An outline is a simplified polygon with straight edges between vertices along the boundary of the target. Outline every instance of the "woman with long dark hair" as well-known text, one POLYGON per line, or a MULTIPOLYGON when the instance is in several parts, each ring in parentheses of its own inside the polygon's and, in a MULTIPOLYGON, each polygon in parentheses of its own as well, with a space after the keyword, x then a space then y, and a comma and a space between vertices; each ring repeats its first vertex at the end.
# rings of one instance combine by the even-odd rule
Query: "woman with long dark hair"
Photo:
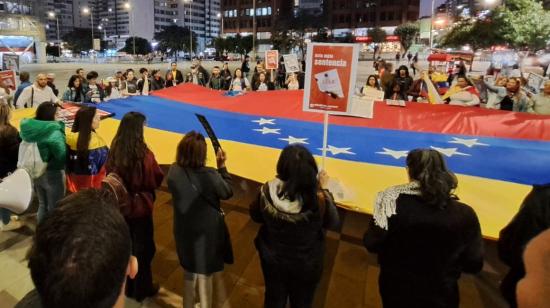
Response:
POLYGON ((410 183, 391 187, 377 195, 372 222, 364 237, 364 244, 370 252, 377 253, 380 266, 379 286, 384 308, 417 307, 446 308, 458 308, 459 298, 457 281, 462 272, 477 273, 483 268, 483 246, 480 227, 476 213, 467 205, 459 202, 457 197, 453 193, 457 186, 457 179, 447 168, 445 161, 440 153, 434 150, 417 149, 410 152, 407 158, 407 167, 410 183))
POLYGON ((241 68, 237 68, 234 73, 233 80, 232 79, 230 90, 235 91, 243 91, 250 90, 250 83, 246 76, 243 75, 243 72, 241 68))
POLYGON ((81 77, 78 75, 72 75, 69 80, 67 89, 64 93, 62 99, 63 101, 76 102, 84 102, 86 101, 86 97, 83 85, 83 81, 81 77))
POLYGON ((56 115, 59 107, 58 103, 44 102, 37 107, 35 118, 31 119, 22 119, 20 126, 20 132, 22 140, 28 143, 36 143, 43 162, 47 163, 47 169, 43 174, 34 180, 34 191, 38 197, 39 205, 37 216, 39 224, 45 216, 55 208, 57 202, 64 197, 65 191, 66 142, 64 122, 56 120, 56 115))
MULTIPOLYGON (((16 170, 17 168, 19 146, 21 141, 18 130, 10 123, 11 115, 11 107, 7 104, 0 103, 0 176, 0 180, 16 170)), ((0 208, 0 232, 4 226, 10 222, 11 214, 8 210, 0 208)))
POLYGON ((155 196, 155 190, 161 185, 164 175, 153 155, 144 140, 144 128, 146 117, 138 112, 128 112, 122 119, 116 134, 112 142, 107 162, 107 173, 114 173, 122 180, 129 195, 128 204, 122 212, 128 224, 132 239, 132 254, 138 259, 139 271, 134 279, 128 279, 126 286, 126 295, 141 302, 146 298, 158 294, 159 284, 154 284, 151 269, 151 262, 156 251, 153 233, 153 222, 152 215, 155 196))
POLYGON ((100 188, 102 181, 106 174, 105 164, 108 156, 108 148, 105 142, 95 131, 99 128, 100 120, 100 116, 95 107, 82 106, 76 113, 74 122, 71 132, 67 134, 66 140, 68 150, 67 173, 67 189, 71 192, 76 192, 82 189, 91 188, 100 188))
POLYGON ((223 211, 220 206, 220 200, 230 199, 233 194, 231 187, 231 178, 225 166, 226 156, 224 151, 220 149, 217 154, 217 169, 206 167, 207 147, 204 136, 199 133, 193 131, 186 134, 180 142, 177 149, 176 162, 172 165, 168 174, 168 186, 173 196, 174 216, 174 234, 178 256, 185 273, 184 290, 184 308, 194 307, 195 297, 195 281, 198 286, 200 307, 205 308, 212 307, 213 274, 224 270, 224 263, 233 263, 232 249, 227 228, 225 224, 223 211))
POLYGON ((381 89, 381 87, 380 87, 377 75, 369 75, 366 83, 361 89, 361 93, 365 94, 369 91, 376 90, 380 91, 381 89))
POLYGON ((385 99, 396 100, 406 100, 405 95, 405 93, 402 88, 398 81, 394 79, 390 83, 387 90, 385 92, 385 99))
POLYGON ((289 300, 292 307, 311 307, 316 288, 321 278, 323 268, 325 228, 336 229, 339 224, 339 219, 332 195, 326 188, 329 176, 324 172, 318 173, 317 165, 311 153, 302 145, 290 145, 283 150, 278 161, 276 178, 266 183, 261 187, 259 197, 250 205, 250 214, 253 220, 262 224, 255 240, 255 244, 259 254, 266 288, 265 293, 264 308, 284 308, 289 300))

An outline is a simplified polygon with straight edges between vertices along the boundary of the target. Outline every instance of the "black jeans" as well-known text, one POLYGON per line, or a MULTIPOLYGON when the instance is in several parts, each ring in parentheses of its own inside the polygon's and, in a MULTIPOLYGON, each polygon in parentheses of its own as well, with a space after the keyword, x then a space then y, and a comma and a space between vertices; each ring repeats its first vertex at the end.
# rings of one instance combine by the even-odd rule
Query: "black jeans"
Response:
POLYGON ((152 216, 146 216, 148 217, 132 218, 125 219, 129 228, 132 241, 132 255, 137 258, 139 268, 137 274, 134 279, 128 278, 126 284, 126 296, 136 299, 138 301, 142 301, 151 294, 153 287, 153 283, 151 267, 151 263, 156 251, 154 240, 154 233, 153 220, 152 216))
POLYGON ((265 293, 264 308, 285 308, 288 300, 292 308, 311 308, 314 297, 315 291, 322 275, 322 260, 319 262, 310 262, 303 264, 280 264, 272 260, 260 256, 262 269, 265 283, 265 293))

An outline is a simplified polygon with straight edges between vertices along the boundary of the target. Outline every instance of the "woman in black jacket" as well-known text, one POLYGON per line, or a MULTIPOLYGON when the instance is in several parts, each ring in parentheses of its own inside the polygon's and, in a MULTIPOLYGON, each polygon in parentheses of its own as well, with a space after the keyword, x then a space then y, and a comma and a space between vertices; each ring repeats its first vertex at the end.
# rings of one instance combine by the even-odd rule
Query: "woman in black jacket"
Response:
MULTIPOLYGON (((19 145, 21 140, 19 133, 15 127, 10 124, 11 112, 10 106, 7 104, 0 103, 0 176, 0 180, 16 170, 17 166, 19 145)), ((0 231, 3 223, 6 226, 10 221, 11 214, 8 210, 0 209, 0 231)))
POLYGON ((178 256, 181 264, 185 271, 184 297, 184 308, 194 307, 195 290, 194 285, 196 280, 198 285, 201 307, 212 307, 212 275, 223 270, 225 263, 233 263, 233 256, 227 228, 224 221, 224 214, 220 206, 220 200, 225 200, 232 197, 231 178, 225 166, 226 156, 224 151, 220 149, 217 154, 217 169, 205 167, 207 148, 204 136, 199 133, 193 131, 186 134, 179 144, 177 149, 176 162, 171 167, 168 174, 168 187, 173 196, 174 216, 174 234, 178 256))
POLYGON ((262 224, 255 240, 255 244, 259 254, 266 288, 265 293, 264 308, 284 308, 289 300, 292 307, 311 307, 316 288, 322 276, 324 252, 325 228, 338 229, 339 219, 332 195, 326 189, 328 177, 324 171, 318 176, 318 169, 312 154, 302 145, 290 145, 283 150, 277 165, 277 177, 262 186, 258 198, 250 206, 250 214, 253 220, 262 224))
POLYGON ((480 226, 477 216, 471 207, 457 201, 453 193, 457 185, 456 177, 448 170, 441 154, 434 150, 412 150, 407 157, 407 166, 410 183, 391 187, 377 195, 373 219, 363 241, 370 252, 377 253, 380 266, 379 287, 384 308, 420 307, 441 308, 455 308, 459 306, 458 280, 462 272, 477 273, 483 268, 483 247, 480 226))

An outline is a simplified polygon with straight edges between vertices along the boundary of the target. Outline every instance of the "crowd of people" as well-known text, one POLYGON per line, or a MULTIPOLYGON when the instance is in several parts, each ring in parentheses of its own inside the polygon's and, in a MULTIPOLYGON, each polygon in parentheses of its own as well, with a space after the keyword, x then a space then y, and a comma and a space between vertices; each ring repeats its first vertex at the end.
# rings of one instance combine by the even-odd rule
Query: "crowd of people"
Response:
MULTIPOLYGON (((125 113, 110 145, 97 133, 100 123, 97 107, 85 104, 77 111, 71 131, 66 133, 64 124, 56 116, 60 108, 57 89, 49 75, 38 75, 36 82, 30 86, 27 74, 21 74, 28 86, 18 89, 17 106, 37 107, 34 117, 21 120, 19 130, 10 124, 12 110, 8 104, 0 103, 0 179, 14 171, 29 145, 36 145, 45 170, 30 170, 38 202, 37 227, 29 257, 29 267, 35 288, 16 307, 124 307, 124 295, 140 302, 159 293, 159 284, 153 281, 151 264, 156 252, 153 215, 157 189, 165 178, 172 196, 174 226, 173 231, 179 263, 184 270, 184 307, 210 308, 213 304, 213 275, 220 272, 235 259, 221 201, 233 197, 232 179, 226 166, 227 155, 221 148, 215 153, 217 168, 206 167, 207 145, 203 135, 194 131, 186 133, 177 146, 175 160, 165 175, 144 137, 145 114, 137 112, 125 113)), ((379 288, 384 308, 417 307, 452 308, 459 305, 458 280, 462 272, 477 273, 483 268, 484 251, 480 225, 475 211, 454 194, 459 182, 436 150, 419 149, 409 152, 406 162, 408 183, 388 188, 377 196, 373 218, 364 237, 365 248, 378 255, 380 266, 379 288)), ((281 151, 272 179, 261 186, 249 208, 250 218, 261 225, 254 242, 259 255, 265 284, 264 307, 311 307, 324 269, 326 230, 340 230, 340 216, 328 186, 329 175, 320 171, 311 152, 301 145, 289 145, 281 151)), ((513 307, 530 308, 550 306, 549 232, 550 185, 533 187, 517 215, 501 233, 499 247, 501 259, 511 267, 502 285, 503 295, 513 307)), ((138 80, 132 70, 108 78, 106 87, 99 83, 97 73, 78 70, 63 95, 68 101, 99 102, 117 96, 145 95, 160 88, 188 82, 218 90, 270 90, 283 87, 293 89, 302 87, 298 76, 290 75, 292 79, 276 78, 276 85, 259 62, 249 83, 247 76, 251 72, 246 62, 232 74, 226 68, 214 68, 211 75, 198 63, 185 75, 174 64, 166 75, 141 69, 138 80)), ((379 75, 370 75, 365 86, 384 91, 388 99, 402 99, 418 82, 411 77, 405 65, 393 73, 390 63, 379 63, 379 75)), ((501 89, 505 83, 500 78, 491 104, 508 105, 509 93, 501 89)), ((454 76, 456 87, 467 88, 468 80, 460 74, 454 76)), ((9 223, 11 213, 0 208, 3 225, 9 223)), ((550 83, 546 83, 544 94, 550 96, 550 83)))
POLYGON ((75 74, 70 77, 66 89, 61 93, 55 83, 55 74, 37 74, 34 83, 30 83, 30 76, 28 72, 20 72, 20 86, 14 91, 0 82, 0 100, 12 104, 17 108, 35 107, 42 102, 48 101, 54 103, 62 101, 80 103, 99 103, 114 99, 140 95, 148 95, 152 92, 184 83, 188 83, 203 86, 213 90, 228 91, 268 91, 278 89, 298 90, 304 88, 304 72, 291 72, 287 73, 282 62, 278 70, 267 71, 263 60, 259 60, 251 73, 250 60, 248 55, 243 61, 241 66, 231 72, 228 63, 223 63, 222 67, 214 66, 210 73, 202 66, 202 61, 198 59, 194 60, 188 72, 184 73, 179 69, 176 62, 171 62, 171 68, 165 73, 157 69, 150 71, 146 68, 141 68, 138 73, 131 69, 117 72, 112 76, 101 79, 96 71, 85 72, 82 68, 77 69, 75 74))
POLYGON ((418 102, 428 102, 430 98, 427 82, 432 83, 443 103, 461 106, 475 106, 487 108, 520 112, 526 112, 543 115, 550 115, 550 80, 545 81, 539 94, 534 94, 523 89, 528 82, 526 78, 521 77, 521 73, 511 73, 507 75, 499 75, 495 78, 488 76, 484 77, 480 76, 471 78, 467 76, 467 69, 463 62, 457 63, 453 70, 446 72, 439 72, 431 66, 428 71, 421 72, 416 80, 418 66, 416 54, 410 63, 413 72, 411 75, 407 65, 401 65, 393 72, 394 65, 392 62, 379 59, 374 64, 377 74, 370 75, 361 90, 365 95, 367 91, 373 90, 384 91, 384 99, 400 100, 418 102), (481 84, 486 89, 486 93, 482 93, 475 83, 481 84))

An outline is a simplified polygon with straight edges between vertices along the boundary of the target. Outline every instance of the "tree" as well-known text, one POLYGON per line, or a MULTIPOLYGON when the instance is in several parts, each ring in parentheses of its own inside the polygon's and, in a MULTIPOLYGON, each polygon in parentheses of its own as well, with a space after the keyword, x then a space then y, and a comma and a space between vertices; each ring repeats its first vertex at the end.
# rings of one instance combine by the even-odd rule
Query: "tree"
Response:
POLYGON ((407 53, 410 47, 411 47, 419 33, 419 27, 418 23, 414 22, 415 23, 411 22, 403 24, 396 27, 394 31, 394 35, 398 36, 401 44, 404 50, 404 53, 407 53))
MULTIPOLYGON (((139 37, 135 37, 135 54, 141 55, 145 55, 150 53, 152 52, 152 48, 150 43, 147 39, 139 37)), ((134 54, 134 37, 130 37, 125 41, 125 45, 124 49, 119 50, 130 54, 134 54)))
POLYGON ((71 50, 75 53, 79 53, 83 51, 89 51, 92 47, 92 34, 91 29, 83 28, 74 28, 74 30, 66 34, 62 38, 66 43, 67 48, 71 50))
POLYGON ((313 35, 312 41, 317 42, 329 42, 330 40, 328 33, 328 29, 326 28, 322 28, 318 30, 316 35, 314 37, 313 35))
POLYGON ((235 37, 236 41, 236 45, 235 52, 241 55, 242 56, 244 56, 251 52, 253 48, 253 37, 252 35, 242 36, 238 33, 235 37))
POLYGON ((275 49, 282 51, 290 51, 295 48, 299 49, 303 56, 306 50, 306 34, 315 31, 319 33, 324 28, 325 20, 325 15, 317 15, 307 11, 300 11, 295 15, 291 9, 282 13, 276 24, 276 30, 272 35, 271 42, 275 49))
POLYGON ((197 38, 195 33, 186 28, 175 25, 172 25, 167 27, 162 31, 155 35, 155 39, 158 43, 158 49, 162 51, 167 53, 176 54, 180 51, 186 50, 189 51, 191 50, 190 41, 190 35, 192 35, 192 40, 193 50, 197 46, 196 42, 197 38))
POLYGON ((474 51, 483 48, 490 48, 491 46, 503 43, 503 40, 499 32, 497 23, 490 19, 464 19, 457 22, 438 42, 443 47, 460 48, 468 44, 474 51))
POLYGON ((531 0, 506 0, 506 6, 501 6, 496 9, 493 14, 494 21, 498 26, 499 31, 506 42, 513 47, 522 49, 526 48, 532 51, 544 48, 547 44, 550 37, 550 11, 544 9, 542 5, 539 1, 531 0))
POLYGON ((273 49, 279 50, 282 53, 286 53, 291 51, 296 45, 296 41, 292 34, 290 30, 280 30, 278 31, 274 31, 274 32, 271 37, 271 42, 273 46, 273 49))
POLYGON ((213 45, 216 50, 216 55, 219 57, 223 56, 226 53, 224 52, 230 51, 230 47, 228 43, 228 39, 222 38, 223 37, 218 37, 213 40, 213 45))
POLYGON ((386 31, 378 27, 370 29, 369 29, 367 33, 372 39, 372 42, 375 43, 381 43, 385 41, 386 39, 387 34, 386 31))

